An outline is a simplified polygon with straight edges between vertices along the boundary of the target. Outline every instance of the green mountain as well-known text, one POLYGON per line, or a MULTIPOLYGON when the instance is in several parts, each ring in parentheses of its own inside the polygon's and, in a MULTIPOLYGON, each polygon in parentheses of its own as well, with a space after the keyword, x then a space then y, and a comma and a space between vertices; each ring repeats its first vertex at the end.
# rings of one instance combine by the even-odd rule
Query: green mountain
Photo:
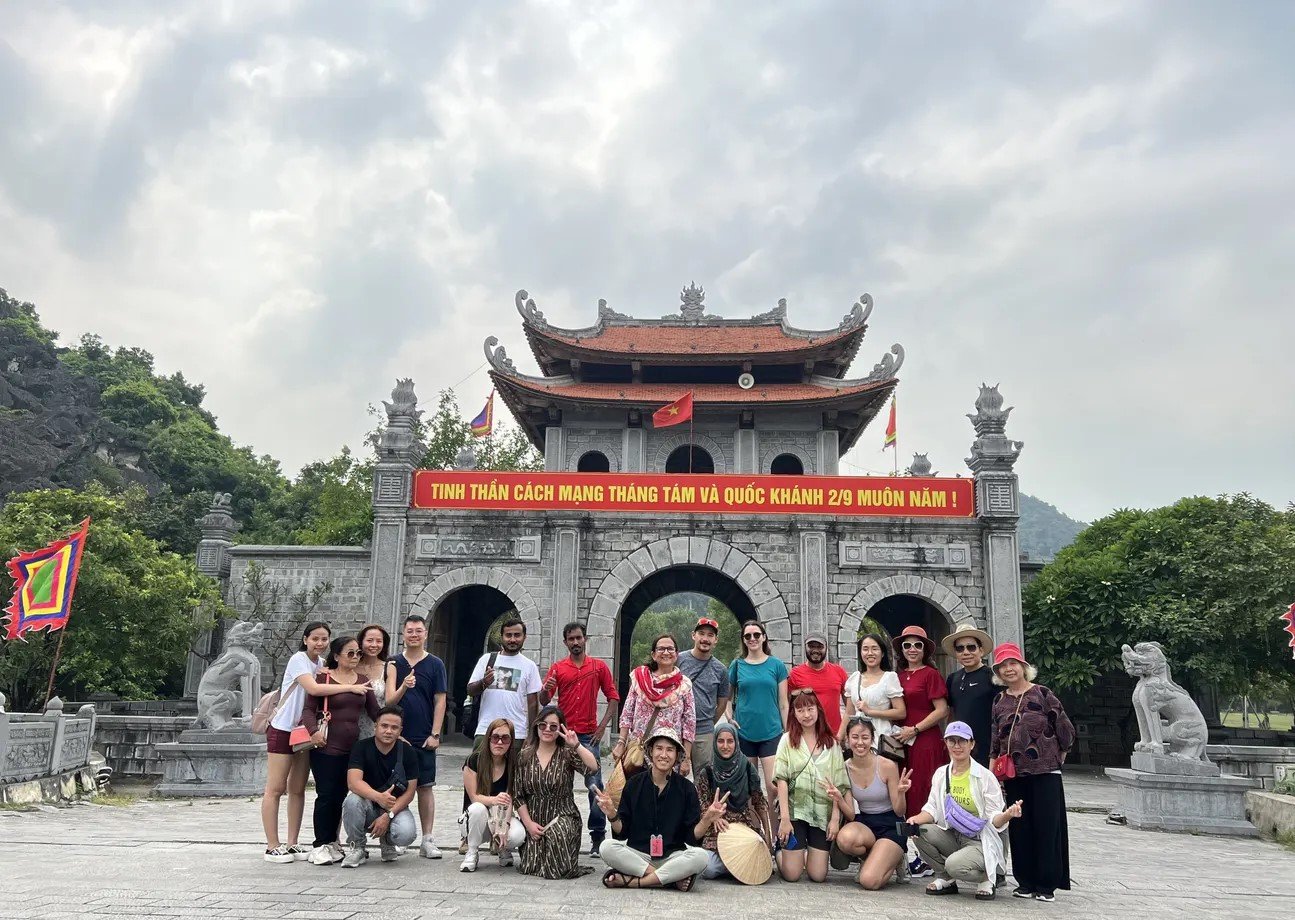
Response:
POLYGON ((1048 561, 1063 548, 1071 543, 1074 539, 1087 525, 1069 517, 1052 505, 1032 496, 1022 493, 1018 534, 1020 551, 1033 560, 1048 561))

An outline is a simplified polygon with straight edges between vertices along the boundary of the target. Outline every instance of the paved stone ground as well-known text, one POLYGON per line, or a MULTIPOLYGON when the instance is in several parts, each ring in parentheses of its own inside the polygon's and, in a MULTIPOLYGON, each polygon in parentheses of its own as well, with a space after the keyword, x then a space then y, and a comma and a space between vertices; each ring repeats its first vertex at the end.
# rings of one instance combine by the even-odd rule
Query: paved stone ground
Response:
POLYGON ((1079 774, 1067 778, 1070 816, 1074 887, 1051 905, 1013 899, 1004 891, 990 904, 967 897, 927 898, 918 882, 870 894, 855 886, 852 873, 834 872, 825 884, 770 882, 756 889, 729 882, 702 882, 689 894, 667 891, 608 892, 600 887, 597 873, 575 881, 543 881, 498 868, 483 853, 482 868, 472 876, 458 872, 456 816, 461 793, 457 786, 438 786, 437 838, 447 857, 433 862, 410 854, 389 865, 373 858, 358 870, 263 862, 257 801, 141 801, 129 807, 82 805, 31 812, 0 812, 0 918, 164 917, 306 918, 313 920, 408 920, 448 916, 465 920, 574 916, 642 918, 646 910, 661 918, 718 916, 728 920, 753 920, 781 914, 839 917, 857 914, 888 918, 984 918, 1046 916, 1073 918, 1137 917, 1141 920, 1197 915, 1202 917, 1289 918, 1295 915, 1295 855, 1270 842, 1148 833, 1105 824, 1104 813, 1114 794, 1105 781, 1079 774))

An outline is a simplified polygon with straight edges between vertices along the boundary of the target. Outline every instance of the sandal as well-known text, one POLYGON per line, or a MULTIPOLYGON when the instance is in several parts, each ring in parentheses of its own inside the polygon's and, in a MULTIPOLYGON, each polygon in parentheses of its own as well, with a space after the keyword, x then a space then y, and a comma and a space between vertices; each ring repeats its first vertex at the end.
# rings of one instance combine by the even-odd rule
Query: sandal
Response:
POLYGON ((690 891, 695 884, 699 874, 694 874, 674 884, 677 891, 686 892, 690 891))
POLYGON ((978 885, 975 895, 975 899, 985 901, 995 899, 996 895, 995 884, 992 882, 987 881, 978 885))
POLYGON ((617 871, 608 869, 602 877, 602 882, 603 886, 609 889, 636 888, 641 887, 638 878, 617 871), (619 880, 620 884, 612 884, 614 880, 619 880))
POLYGON ((935 896, 954 895, 958 894, 958 887, 957 882, 951 880, 947 881, 935 879, 926 886, 925 894, 935 896))

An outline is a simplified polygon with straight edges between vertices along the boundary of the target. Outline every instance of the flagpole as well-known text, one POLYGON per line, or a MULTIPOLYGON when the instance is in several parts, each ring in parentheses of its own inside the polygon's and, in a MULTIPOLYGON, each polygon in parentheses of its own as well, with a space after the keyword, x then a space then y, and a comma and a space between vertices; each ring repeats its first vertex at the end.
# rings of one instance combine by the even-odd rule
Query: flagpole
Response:
POLYGON ((66 630, 66 626, 59 631, 59 640, 57 644, 54 658, 51 666, 45 703, 48 704, 49 700, 53 697, 53 689, 56 669, 61 657, 61 653, 66 630))

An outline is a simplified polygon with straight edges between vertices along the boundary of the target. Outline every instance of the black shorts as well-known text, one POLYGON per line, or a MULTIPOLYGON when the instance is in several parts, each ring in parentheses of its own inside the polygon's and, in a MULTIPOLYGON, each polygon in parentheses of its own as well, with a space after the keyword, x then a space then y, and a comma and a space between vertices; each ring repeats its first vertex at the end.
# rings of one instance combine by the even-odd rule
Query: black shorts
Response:
POLYGON ((892 810, 884 812, 875 814, 860 813, 856 815, 854 820, 864 824, 873 834, 877 840, 890 840, 902 849, 907 848, 905 843, 896 830, 896 824, 903 820, 892 810))
POLYGON ((776 755, 778 744, 781 736, 776 736, 771 739, 760 741, 750 741, 739 736, 738 742, 741 753, 748 758, 754 757, 761 758, 772 757, 776 755))
POLYGON ((435 784, 437 763, 437 750, 415 744, 419 765, 419 774, 417 778, 419 788, 430 788, 435 784))
POLYGON ((802 820, 792 820, 793 836, 797 839, 794 847, 788 846, 784 848, 790 851, 801 851, 807 848, 822 851, 827 851, 831 848, 825 830, 813 826, 802 820))

